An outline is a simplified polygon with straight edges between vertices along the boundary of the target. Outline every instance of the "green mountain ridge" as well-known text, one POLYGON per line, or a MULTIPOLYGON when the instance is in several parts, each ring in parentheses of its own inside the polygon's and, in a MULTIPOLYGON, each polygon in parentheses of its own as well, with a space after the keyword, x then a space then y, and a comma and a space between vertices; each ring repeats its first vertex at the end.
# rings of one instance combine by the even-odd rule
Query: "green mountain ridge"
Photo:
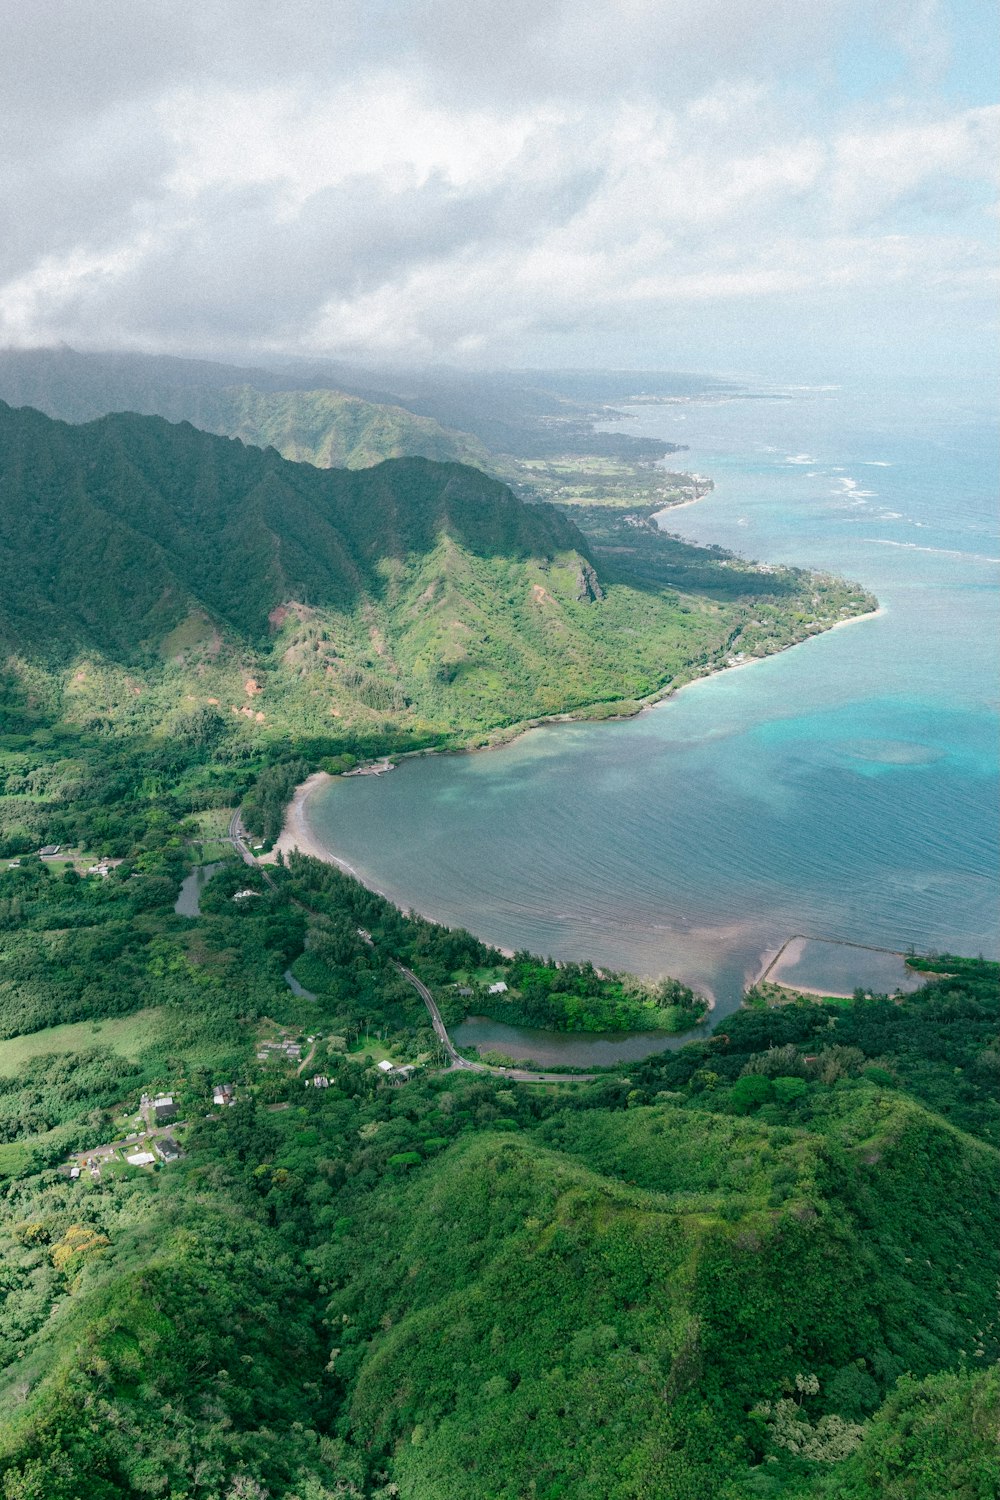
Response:
POLYGON ((175 715, 202 711, 216 736, 236 718, 263 736, 305 731, 316 736, 361 725, 391 746, 403 736, 467 738, 535 718, 600 706, 629 707, 740 645, 762 654, 807 635, 818 618, 828 624, 872 606, 863 590, 794 570, 760 570, 705 553, 662 540, 650 576, 618 566, 605 585, 590 544, 569 518, 550 506, 527 504, 477 469, 418 458, 391 460, 361 471, 321 469, 160 418, 118 414, 73 427, 31 409, 0 406, 0 564, 13 582, 0 600, 0 636, 7 654, 9 727, 30 726, 31 703, 76 726, 122 736, 176 730, 175 715))
POLYGON ((361 468, 396 456, 420 456, 443 462, 462 462, 481 466, 488 458, 480 441, 387 400, 372 400, 331 388, 326 381, 306 390, 277 372, 160 356, 79 353, 71 349, 37 350, 0 350, 0 399, 15 407, 31 406, 54 418, 80 424, 120 411, 157 415, 175 423, 185 421, 214 434, 238 438, 261 447, 273 446, 286 458, 326 467, 361 468))
POLYGON ((4 564, 19 585, 0 605, 0 629, 17 643, 66 638, 125 655, 161 628, 173 628, 195 604, 250 640, 267 636, 269 612, 284 601, 333 607, 381 590, 378 564, 430 552, 445 535, 471 553, 524 559, 587 550, 581 533, 553 510, 521 504, 504 486, 475 470, 417 459, 389 460, 369 472, 330 471, 284 461, 276 452, 206 435, 185 424, 121 413, 79 427, 53 421, 28 408, 0 407, 0 483, 2 487, 4 564))

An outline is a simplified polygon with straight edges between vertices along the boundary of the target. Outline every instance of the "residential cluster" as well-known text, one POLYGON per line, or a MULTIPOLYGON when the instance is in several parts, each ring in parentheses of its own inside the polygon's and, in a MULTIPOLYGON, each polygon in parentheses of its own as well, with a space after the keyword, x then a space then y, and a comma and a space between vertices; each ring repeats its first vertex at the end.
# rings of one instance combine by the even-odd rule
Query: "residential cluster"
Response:
MULTIPOLYGON (((76 1181, 86 1174, 96 1181, 100 1181, 103 1170, 119 1162, 138 1168, 150 1168, 159 1163, 170 1164, 182 1158, 184 1153, 172 1131, 184 1128, 185 1122, 177 1119, 177 1100, 172 1093, 149 1094, 142 1093, 138 1113, 143 1127, 127 1133, 124 1138, 76 1153, 62 1169, 71 1180, 76 1181)), ((230 1106, 237 1102, 234 1083, 217 1083, 212 1088, 213 1105, 230 1106)))

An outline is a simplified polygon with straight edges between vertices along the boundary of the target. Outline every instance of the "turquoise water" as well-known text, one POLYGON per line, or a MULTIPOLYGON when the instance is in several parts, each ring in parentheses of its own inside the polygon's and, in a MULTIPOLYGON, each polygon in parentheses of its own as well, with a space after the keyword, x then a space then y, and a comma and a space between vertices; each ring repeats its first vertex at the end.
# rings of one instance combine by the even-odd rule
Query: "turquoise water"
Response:
POLYGON ((872 588, 885 611, 759 663, 700 682, 638 719, 621 724, 557 726, 532 732, 501 752, 407 762, 390 776, 337 781, 309 804, 315 835, 394 900, 504 945, 681 978, 715 994, 719 1016, 732 1008, 766 956, 795 932, 886 947, 998 952, 997 809, 998 558, 996 435, 986 391, 912 388, 895 391, 799 391, 770 399, 635 408, 629 428, 691 445, 682 462, 716 480, 714 495, 664 516, 666 528, 758 558, 835 570, 872 588))

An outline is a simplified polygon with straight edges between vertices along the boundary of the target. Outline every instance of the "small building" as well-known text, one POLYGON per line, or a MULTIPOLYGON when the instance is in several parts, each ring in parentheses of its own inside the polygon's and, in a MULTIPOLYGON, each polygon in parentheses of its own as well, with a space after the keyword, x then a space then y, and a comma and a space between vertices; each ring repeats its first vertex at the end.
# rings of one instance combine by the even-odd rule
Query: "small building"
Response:
POLYGON ((381 1073, 388 1074, 393 1072, 393 1064, 387 1060, 383 1060, 376 1065, 381 1073))
POLYGON ((69 1176, 71 1180, 75 1180, 79 1179, 81 1170, 79 1166, 72 1166, 69 1172, 69 1176))
POLYGON ((488 994, 499 994, 507 992, 508 988, 507 984, 503 981, 498 981, 488 986, 488 994))
POLYGON ((125 1159, 128 1164, 137 1167, 144 1167, 153 1164, 155 1160, 154 1154, 148 1151, 142 1150, 128 1154, 125 1159))
POLYGON ((245 889, 234 893, 231 899, 235 902, 241 902, 251 898, 255 898, 259 899, 262 893, 249 889, 245 889))
POLYGON ((176 1113, 176 1106, 172 1095, 161 1095, 152 1100, 152 1110, 157 1121, 161 1121, 172 1118, 176 1113))
POLYGON ((213 1103, 218 1106, 226 1106, 234 1102, 234 1086, 231 1082, 214 1085, 213 1092, 213 1103))
POLYGON ((43 859, 50 859, 56 857, 60 852, 62 846, 57 844, 43 846, 39 851, 39 857, 43 859))
POLYGON ((168 1134, 159 1138, 155 1144, 157 1153, 165 1163, 178 1160, 182 1154, 178 1145, 168 1134))
POLYGON ((312 1081, 313 1087, 323 1089, 329 1088, 330 1084, 329 1078, 324 1075, 315 1075, 312 1081))

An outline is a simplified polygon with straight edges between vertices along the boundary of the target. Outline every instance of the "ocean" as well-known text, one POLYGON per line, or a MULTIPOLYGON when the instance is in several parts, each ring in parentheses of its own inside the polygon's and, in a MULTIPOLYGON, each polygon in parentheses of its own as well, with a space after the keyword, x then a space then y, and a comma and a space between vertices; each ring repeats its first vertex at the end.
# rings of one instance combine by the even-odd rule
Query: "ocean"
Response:
MULTIPOLYGON (((892 387, 758 388, 757 399, 700 400, 630 408, 624 429, 689 445, 665 464, 709 475, 717 488, 702 502, 663 514, 665 529, 757 559, 827 569, 859 581, 878 595, 883 610, 769 659, 698 682, 631 722, 559 726, 533 731, 499 752, 408 761, 389 776, 337 780, 309 803, 309 822, 318 838, 391 899, 503 945, 655 975, 670 973, 714 995, 717 1019, 732 1009, 767 957, 794 934, 881 947, 996 955, 1000 947, 998 888, 998 684, 1000 680, 1000 528, 997 513, 997 432, 990 391, 969 383, 934 387, 912 382, 892 387)), ((802 984, 833 984, 824 967, 825 944, 813 944, 795 970, 802 984)), ((870 983, 859 949, 856 982, 870 983)))

